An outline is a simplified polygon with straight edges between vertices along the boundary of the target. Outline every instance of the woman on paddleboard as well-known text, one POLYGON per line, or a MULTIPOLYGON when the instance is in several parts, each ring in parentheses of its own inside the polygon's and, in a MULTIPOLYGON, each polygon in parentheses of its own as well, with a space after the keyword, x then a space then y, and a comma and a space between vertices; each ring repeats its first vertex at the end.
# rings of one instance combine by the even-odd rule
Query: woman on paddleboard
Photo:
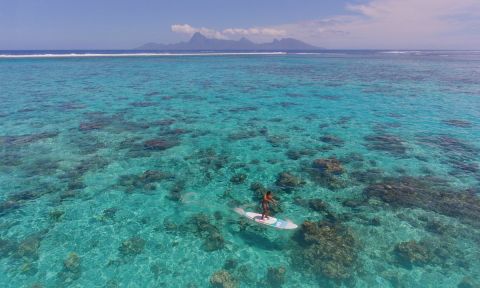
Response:
POLYGON ((269 213, 270 203, 277 205, 277 201, 274 199, 271 191, 267 191, 264 195, 261 202, 262 208, 262 216, 261 220, 264 220, 265 216, 268 220, 269 216, 269 213))

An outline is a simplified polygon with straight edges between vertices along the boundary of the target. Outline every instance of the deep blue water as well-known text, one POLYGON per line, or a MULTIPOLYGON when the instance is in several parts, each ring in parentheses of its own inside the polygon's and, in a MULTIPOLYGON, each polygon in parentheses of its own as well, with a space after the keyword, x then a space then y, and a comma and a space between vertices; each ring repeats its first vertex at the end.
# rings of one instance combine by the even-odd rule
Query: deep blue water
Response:
MULTIPOLYGON (((216 283, 228 287, 453 287, 461 283, 480 284, 480 190, 480 53, 469 51, 323 51, 317 54, 53 58, 1 58, 0 68, 0 287, 208 287, 216 283), (301 225, 296 231, 273 230, 250 222, 233 212, 235 206, 259 212, 258 198, 269 189, 281 203, 272 213, 301 225)), ((0 52, 0 54, 51 54, 51 51, 0 52)), ((90 51, 61 51, 56 54, 85 53, 90 51)), ((109 50, 91 53, 117 53, 109 50)))

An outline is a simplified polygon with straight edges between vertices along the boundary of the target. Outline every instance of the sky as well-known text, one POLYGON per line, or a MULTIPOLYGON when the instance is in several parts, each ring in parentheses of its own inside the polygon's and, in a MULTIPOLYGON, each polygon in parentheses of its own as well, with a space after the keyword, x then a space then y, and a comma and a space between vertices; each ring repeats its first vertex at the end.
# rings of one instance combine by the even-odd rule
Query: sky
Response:
POLYGON ((320 47, 331 49, 461 49, 480 50, 480 0, 247 0, 237 1, 215 0, 208 1, 194 0, 157 1, 150 0, 0 0, 0 50, 71 49, 131 49, 148 42, 169 43, 188 40, 194 32, 200 32, 208 37, 223 39, 237 39, 245 37, 256 42, 267 42, 277 38, 292 37, 320 47))

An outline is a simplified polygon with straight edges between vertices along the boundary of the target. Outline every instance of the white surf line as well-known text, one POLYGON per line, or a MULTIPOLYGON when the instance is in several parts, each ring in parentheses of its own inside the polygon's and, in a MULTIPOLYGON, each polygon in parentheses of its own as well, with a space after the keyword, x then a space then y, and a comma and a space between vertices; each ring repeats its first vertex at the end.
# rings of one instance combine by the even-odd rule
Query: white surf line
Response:
POLYGON ((64 54, 17 54, 19 55, 11 54, 0 54, 0 58, 8 59, 23 58, 81 58, 104 57, 154 57, 177 56, 225 56, 248 55, 284 55, 288 52, 225 52, 214 52, 210 53, 206 52, 207 53, 118 53, 120 54, 112 53, 108 54, 98 53, 90 53, 80 54, 76 53, 64 54))

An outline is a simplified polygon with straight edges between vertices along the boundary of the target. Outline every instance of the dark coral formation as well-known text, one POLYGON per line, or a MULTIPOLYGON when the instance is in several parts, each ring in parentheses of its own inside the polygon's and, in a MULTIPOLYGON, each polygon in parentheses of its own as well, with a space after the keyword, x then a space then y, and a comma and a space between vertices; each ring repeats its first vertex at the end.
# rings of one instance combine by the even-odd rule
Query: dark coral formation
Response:
POLYGON ((175 119, 163 119, 155 121, 152 124, 152 126, 169 126, 175 123, 176 122, 175 119))
POLYGON ((202 249, 208 252, 219 250, 224 248, 225 241, 219 229, 214 225, 210 221, 209 217, 205 214, 200 213, 195 215, 191 218, 189 222, 193 228, 193 232, 199 237, 203 239, 204 241, 202 245, 202 249))
POLYGON ((351 173, 350 172, 350 177, 357 181, 361 183, 370 184, 376 183, 382 180, 383 178, 383 171, 379 169, 366 169, 368 170, 360 171, 355 171, 351 173))
POLYGON ((259 135, 256 131, 252 131, 246 130, 248 131, 241 131, 230 134, 228 137, 229 140, 234 141, 245 139, 253 138, 259 135))
POLYGON ((17 246, 17 243, 14 241, 8 239, 4 239, 0 238, 0 259, 6 257, 10 256, 15 250, 17 246))
POLYGON ((174 179, 173 175, 161 171, 153 170, 148 170, 143 173, 138 175, 132 174, 119 176, 118 185, 124 187, 125 191, 129 193, 133 192, 134 190, 141 189, 147 191, 156 189, 155 183, 163 180, 170 179, 174 179))
POLYGON ((330 157, 332 158, 321 159, 317 159, 313 161, 312 166, 313 168, 317 169, 319 173, 332 174, 340 174, 344 172, 344 170, 342 166, 340 161, 334 157, 330 157))
POLYGON ((137 107, 149 107, 158 105, 158 103, 156 102, 134 102, 130 103, 131 106, 139 108, 137 107))
POLYGON ((87 117, 86 121, 81 123, 78 129, 83 132, 88 132, 94 130, 98 130, 107 128, 113 129, 117 131, 128 131, 131 127, 130 122, 125 121, 123 112, 110 115, 105 114, 107 113, 101 112, 88 112, 83 114, 87 117))
POLYGON ((287 145, 288 143, 288 136, 278 135, 271 135, 267 137, 267 142, 271 144, 273 148, 274 147, 279 147, 283 145, 287 145))
POLYGON ((313 156, 317 152, 311 149, 308 149, 292 150, 293 149, 286 151, 286 155, 289 159, 293 160, 297 160, 303 157, 308 156, 313 156))
POLYGON ((349 229, 341 224, 333 224, 327 221, 315 222, 304 221, 294 238, 300 246, 299 250, 294 251, 293 257, 293 261, 296 266, 309 272, 315 275, 321 275, 330 279, 339 280, 344 280, 352 277, 355 269, 357 257, 357 242, 349 229))
POLYGON ((344 145, 344 140, 338 137, 339 136, 331 135, 328 134, 321 137, 320 138, 321 141, 325 143, 327 143, 334 146, 339 147, 344 145))
POLYGON ((479 282, 475 281, 476 280, 471 277, 467 276, 462 279, 462 280, 457 286, 457 288, 480 288, 480 286, 479 282))
POLYGON ((345 182, 339 177, 345 171, 339 160, 334 157, 329 157, 331 158, 317 159, 313 161, 310 167, 304 167, 304 170, 309 174, 313 181, 318 183, 331 189, 335 189, 340 188, 345 186, 345 182))
MULTIPOLYGON (((41 242, 46 235, 48 231, 46 229, 32 234, 21 240, 18 244, 14 246, 15 250, 13 254, 16 258, 23 259, 26 263, 30 263, 37 260, 39 257, 39 251, 41 242)), ((28 270, 36 268, 33 267, 28 267, 28 270)))
POLYGON ((154 139, 148 140, 143 143, 144 148, 149 150, 158 151, 162 151, 179 145, 181 143, 176 139, 171 139, 158 138, 154 139))
POLYGON ((305 200, 307 199, 296 198, 295 201, 295 203, 305 207, 307 207, 315 211, 320 212, 328 210, 328 206, 323 200, 319 199, 311 199, 305 200))
POLYGON ((182 192, 184 191, 186 182, 182 180, 178 180, 180 181, 176 181, 170 189, 169 192, 169 196, 168 194, 167 199, 174 201, 180 201, 182 198, 182 192))
POLYGON ((3 150, 0 157, 0 170, 1 172, 4 168, 8 168, 4 170, 8 172, 10 167, 13 167, 21 165, 23 163, 21 155, 14 152, 13 153, 7 152, 3 153, 3 150))
POLYGON ((457 119, 447 119, 449 120, 444 120, 442 121, 443 123, 451 126, 465 128, 469 128, 473 127, 473 124, 470 122, 465 120, 457 119))
POLYGON ((236 279, 227 271, 225 270, 220 270, 215 272, 214 272, 210 278, 210 283, 212 287, 217 288, 234 288, 238 287, 236 279))
POLYGON ((0 202, 0 216, 6 214, 15 210, 21 207, 31 201, 33 201, 45 195, 51 194, 59 190, 58 187, 52 185, 46 184, 40 184, 39 187, 34 190, 27 190, 11 194, 4 200, 0 202))
POLYGON ((447 159, 446 163, 451 165, 455 170, 450 174, 456 175, 459 174, 473 174, 478 173, 479 169, 478 165, 475 161, 478 157, 480 150, 479 148, 472 144, 445 134, 438 135, 420 136, 418 139, 421 145, 438 148, 443 152, 444 152, 447 159))
POLYGON ((79 127, 79 130, 84 132, 88 131, 97 130, 101 129, 105 127, 105 125, 104 123, 96 122, 83 122, 85 123, 81 123, 79 127))
POLYGON ((71 252, 63 262, 63 270, 59 274, 60 279, 65 283, 69 283, 80 278, 81 274, 81 259, 75 252, 71 252))
POLYGON ((243 106, 245 107, 240 107, 232 108, 227 111, 229 111, 233 113, 239 113, 253 111, 257 111, 258 109, 257 107, 249 106, 243 106))
POLYGON ((266 283, 268 287, 276 287, 276 288, 280 287, 285 283, 286 269, 283 267, 277 267, 279 268, 273 267, 269 267, 267 271, 266 279, 266 283))
POLYGON ((397 136, 388 134, 380 134, 370 135, 363 138, 368 142, 364 145, 370 150, 373 150, 386 152, 391 154, 395 156, 402 156, 406 154, 407 150, 403 140, 397 136))
POLYGON ((238 265, 238 260, 232 258, 228 258, 225 262, 223 266, 224 269, 227 270, 231 270, 235 269, 238 265))
POLYGON ((59 162, 60 161, 49 158, 42 158, 35 160, 27 166, 25 166, 23 170, 26 175, 30 177, 41 175, 53 175, 60 167, 59 162))
POLYGON ((264 197, 262 196, 268 192, 268 188, 264 187, 262 183, 257 182, 253 182, 250 186, 250 190, 254 192, 252 196, 252 197, 254 201, 258 201, 264 197))
POLYGON ((118 211, 118 208, 114 207, 112 207, 110 208, 104 209, 102 212, 102 217, 106 219, 113 219, 118 211))
POLYGON ((276 183, 277 187, 284 191, 288 193, 293 191, 295 189, 304 185, 305 181, 293 175, 289 172, 282 172, 277 175, 276 183))
POLYGON ((418 266, 431 265, 437 265, 447 269, 460 266, 468 268, 469 264, 465 260, 465 251, 448 241, 438 241, 434 239, 424 239, 419 241, 413 240, 399 243, 394 247, 393 252, 400 265, 410 268, 414 265, 418 266))
POLYGON ((239 173, 234 175, 230 178, 230 182, 234 184, 240 184, 244 183, 247 178, 247 175, 243 173, 239 173))
POLYGON ((12 136, 0 136, 0 147, 5 146, 5 147, 14 146, 26 145, 32 143, 45 139, 54 138, 60 133, 56 132, 41 132, 43 133, 12 136))
POLYGON ((432 211, 445 215, 458 218, 473 225, 479 225, 478 220, 480 216, 480 198, 472 191, 456 191, 443 181, 439 179, 425 177, 421 178, 405 177, 384 179, 381 183, 373 184, 364 189, 364 195, 368 198, 375 197, 394 207, 417 207, 425 210, 432 211))
POLYGON ((227 165, 229 160, 229 155, 225 153, 221 153, 217 152, 214 148, 211 147, 204 149, 202 149, 192 157, 199 160, 200 164, 207 172, 210 170, 218 171, 219 170, 227 165))
POLYGON ((60 221, 63 216, 65 212, 61 210, 53 210, 49 212, 49 216, 52 220, 56 222, 60 221))
POLYGON ((135 236, 123 241, 118 249, 121 255, 124 256, 135 256, 143 252, 145 245, 145 240, 137 236, 135 236))
POLYGON ((402 242, 396 245, 394 251, 400 262, 409 265, 413 264, 418 265, 422 265, 426 264, 431 261, 433 257, 432 253, 426 243, 420 242, 414 240, 410 240, 412 241, 402 242))

